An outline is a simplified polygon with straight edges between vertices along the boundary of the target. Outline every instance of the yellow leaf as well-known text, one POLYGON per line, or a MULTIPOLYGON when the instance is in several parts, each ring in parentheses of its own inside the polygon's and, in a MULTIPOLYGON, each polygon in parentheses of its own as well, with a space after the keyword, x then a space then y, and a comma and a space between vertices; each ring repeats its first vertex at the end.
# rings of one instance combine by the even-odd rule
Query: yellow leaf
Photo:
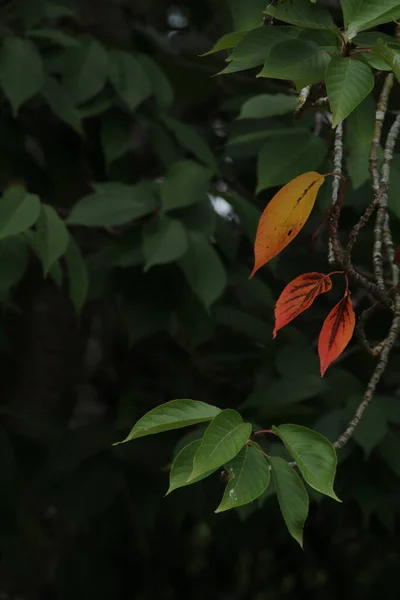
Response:
POLYGON ((254 275, 256 271, 274 257, 296 237, 308 218, 314 205, 318 191, 326 177, 316 172, 307 172, 295 178, 279 190, 275 196, 271 199, 261 216, 259 222, 254 246, 255 260, 254 267, 250 277, 254 275))

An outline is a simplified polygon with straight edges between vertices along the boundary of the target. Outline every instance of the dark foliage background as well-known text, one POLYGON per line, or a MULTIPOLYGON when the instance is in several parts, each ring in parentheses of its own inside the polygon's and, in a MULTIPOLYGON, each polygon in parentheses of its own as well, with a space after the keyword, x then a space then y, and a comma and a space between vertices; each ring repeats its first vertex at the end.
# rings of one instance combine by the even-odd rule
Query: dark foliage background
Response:
MULTIPOLYGON (((94 181, 132 185, 163 180, 169 217, 182 224, 188 249, 178 249, 174 235, 163 244, 160 263, 144 271, 149 256, 145 240, 158 238, 159 196, 149 210, 128 223, 69 227, 86 260, 90 277, 89 297, 80 318, 76 316, 65 281, 58 286, 55 276, 43 278, 41 265, 32 252, 21 260, 19 251, 7 255, 3 241, 0 250, 0 283, 3 306, 1 325, 0 486, 0 599, 176 599, 261 600, 288 598, 365 599, 390 596, 397 582, 399 558, 400 438, 399 351, 394 352, 380 392, 352 443, 341 453, 336 490, 344 504, 316 498, 306 525, 304 553, 288 536, 272 493, 254 506, 214 516, 224 486, 218 476, 163 497, 167 487, 169 462, 183 435, 173 432, 113 447, 145 411, 172 398, 192 398, 239 410, 262 427, 289 421, 313 427, 334 441, 362 394, 374 361, 353 344, 321 381, 315 347, 320 324, 341 290, 319 300, 311 311, 271 339, 274 300, 288 281, 304 271, 327 270, 325 233, 312 245, 311 237, 329 203, 329 185, 325 183, 309 225, 276 262, 249 281, 254 234, 260 209, 291 173, 296 155, 282 168, 282 157, 296 147, 296 128, 317 129, 324 148, 318 165, 303 168, 330 171, 332 134, 323 113, 305 112, 299 121, 291 113, 259 119, 237 119, 244 102, 256 94, 295 93, 289 82, 255 79, 253 70, 213 78, 225 66, 221 54, 200 58, 224 32, 260 25, 264 1, 187 0, 172 6, 170 0, 13 0, 1 3, 1 35, 29 38, 31 29, 63 32, 83 45, 98 40, 107 51, 122 49, 140 61, 152 85, 135 106, 143 84, 138 70, 123 98, 106 81, 95 84, 101 51, 95 49, 90 63, 84 53, 70 59, 68 44, 46 34, 30 36, 44 61, 46 73, 60 79, 69 100, 62 111, 38 92, 14 115, 5 95, 0 100, 0 182, 4 189, 18 181, 65 217, 94 181), (260 168, 271 175, 272 185, 256 197, 256 158, 268 135, 272 142, 260 168), (66 65, 71 59, 76 77, 72 82, 66 65)), ((341 222, 345 230, 369 201, 367 181, 349 193, 341 222)), ((396 157, 391 193, 391 211, 400 215, 398 188, 400 161, 396 157)), ((383 338, 387 323, 378 316, 368 329, 372 338, 383 338)), ((359 246, 359 262, 369 269, 368 230, 359 246)), ((106 191, 109 204, 119 206, 123 188, 106 191)), ((361 291, 354 290, 353 299, 358 311, 366 303, 361 291)), ((330 3, 334 15, 339 19, 336 3, 330 3)), ((393 108, 398 108, 398 94, 393 94, 393 108)))

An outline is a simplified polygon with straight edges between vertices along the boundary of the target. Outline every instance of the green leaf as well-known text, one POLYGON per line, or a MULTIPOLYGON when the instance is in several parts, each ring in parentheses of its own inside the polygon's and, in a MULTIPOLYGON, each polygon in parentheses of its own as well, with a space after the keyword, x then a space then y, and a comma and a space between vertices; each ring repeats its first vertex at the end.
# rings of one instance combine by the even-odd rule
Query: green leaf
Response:
POLYGON ((350 177, 352 181, 353 188, 357 189, 363 185, 370 177, 369 170, 369 155, 374 129, 376 105, 374 99, 370 93, 349 116, 347 120, 347 127, 346 131, 348 143, 348 147, 347 164, 350 177))
POLYGON ((208 196, 202 201, 174 211, 174 217, 181 221, 185 227, 191 231, 202 234, 204 236, 212 236, 215 232, 217 216, 212 203, 208 196))
MULTIPOLYGON (((379 445, 384 438, 388 429, 385 411, 385 406, 380 404, 379 399, 376 401, 372 402, 368 409, 354 431, 353 439, 363 449, 365 456, 366 460, 374 448, 379 445)), ((346 415, 348 422, 352 417, 363 399, 362 395, 350 396, 346 409, 346 415)))
POLYGON ((110 64, 109 69, 110 80, 117 94, 131 111, 135 111, 142 102, 151 95, 152 91, 150 81, 140 61, 131 54, 127 52, 118 50, 112 50, 109 55, 110 64))
POLYGON ((20 281, 24 274, 28 263, 28 247, 23 236, 15 236, 4 239, 0 244, 0 292, 7 291, 20 281))
POLYGON ((299 35, 300 30, 290 27, 260 27, 249 32, 241 39, 228 59, 230 64, 219 73, 229 73, 252 68, 263 64, 266 60, 275 44, 299 35))
POLYGON ((156 198, 152 186, 146 183, 141 183, 133 186, 129 186, 119 183, 95 184, 95 192, 89 195, 84 197, 75 204, 66 222, 75 225, 83 225, 96 227, 121 225, 132 221, 150 213, 156 208, 156 198))
POLYGON ((120 110, 113 109, 107 112, 102 116, 101 127, 101 140, 102 146, 106 159, 108 165, 120 158, 129 151, 132 140, 132 123, 130 117, 120 110))
POLYGON ((251 98, 242 105, 240 114, 238 118, 242 119, 255 118, 266 118, 274 116, 278 116, 293 112, 294 112, 297 104, 297 100, 296 96, 291 96, 284 94, 260 94, 251 98))
POLYGON ((67 248, 69 240, 69 233, 64 223, 60 218, 55 210, 49 204, 43 204, 41 208, 41 212, 35 226, 35 232, 33 232, 32 241, 34 248, 38 255, 42 263, 45 275, 51 268, 65 252, 67 248))
MULTIPOLYGON (((77 14, 71 9, 66 6, 56 3, 52 0, 49 2, 45 2, 45 9, 44 14, 47 19, 75 18, 77 14)), ((30 2, 33 0, 27 0, 30 2)))
POLYGON ((252 431, 252 426, 248 423, 243 423, 242 417, 235 410, 227 409, 219 412, 212 421, 206 430, 200 446, 193 460, 193 469, 189 481, 213 469, 216 469, 228 462, 236 456, 244 445, 250 436, 252 431))
POLYGON ((270 473, 268 464, 266 460, 258 451, 254 445, 249 446, 245 445, 242 449, 225 467, 229 477, 222 500, 215 512, 217 513, 232 509, 249 503, 257 499, 264 493, 268 486, 270 481, 270 473))
POLYGON ((153 94, 160 108, 164 110, 169 109, 173 102, 174 98, 174 90, 169 80, 162 69, 159 66, 149 55, 143 54, 136 56, 143 67, 150 82, 153 94))
POLYGON ((138 438, 170 430, 177 429, 212 420, 221 412, 219 408, 202 402, 186 399, 179 399, 168 402, 157 407, 148 412, 140 419, 136 423, 126 439, 118 443, 123 443, 138 438))
POLYGON ((43 83, 44 75, 42 59, 36 47, 31 41, 14 37, 8 37, 3 39, 0 51, 0 85, 11 104, 14 115, 16 115, 20 106, 37 94, 43 83))
POLYGON ((241 0, 228 0, 228 3, 232 17, 233 23, 233 28, 238 31, 248 30, 261 24, 262 22, 262 15, 265 5, 265 0, 253 0, 249 3, 245 3, 241 0))
POLYGON ((231 204, 240 221, 242 228, 250 241, 253 245, 261 213, 259 209, 247 199, 241 196, 233 190, 229 190, 226 196, 227 201, 231 204))
POLYGON ((213 303, 221 296, 226 286, 227 281, 225 269, 217 253, 202 235, 192 232, 188 233, 189 246, 186 253, 179 262, 179 264, 189 284, 193 291, 198 297, 208 312, 213 303))
POLYGON ((108 57, 107 52, 103 45, 97 40, 93 38, 82 39, 81 47, 77 48, 71 48, 66 51, 63 63, 62 80, 62 84, 66 89, 75 102, 80 104, 85 102, 97 95, 106 85, 108 73, 108 57))
POLYGON ((62 285, 63 279, 63 272, 59 262, 57 260, 50 268, 48 272, 49 277, 51 277, 60 290, 62 285))
POLYGON ((297 26, 315 29, 326 28, 330 29, 335 27, 333 20, 328 10, 319 6, 311 6, 309 0, 295 0, 295 2, 281 2, 274 6, 268 5, 264 12, 269 15, 275 18, 297 26))
POLYGON ((167 127, 174 135, 178 143, 184 148, 193 154, 193 156, 202 162, 215 172, 219 171, 216 159, 209 147, 202 137, 198 134, 194 128, 187 125, 170 117, 165 117, 164 122, 167 127))
POLYGON ((87 296, 89 287, 89 281, 87 267, 79 248, 72 236, 70 236, 68 246, 65 255, 65 257, 68 275, 69 295, 77 313, 81 312, 83 306, 87 296))
POLYGON ((51 41, 61 46, 66 48, 75 47, 79 47, 79 43, 77 39, 63 32, 56 29, 35 29, 27 32, 28 37, 35 38, 43 39, 51 41))
POLYGON ((173 163, 161 185, 161 198, 163 211, 167 211, 186 206, 205 200, 207 193, 209 189, 212 176, 212 171, 196 162, 189 160, 182 160, 173 163))
POLYGON ((376 44, 373 48, 373 53, 384 61, 393 71, 399 82, 400 80, 400 47, 390 47, 384 43, 381 39, 378 39, 376 44))
POLYGON ((82 135, 81 116, 68 92, 59 84, 57 80, 51 77, 46 77, 45 83, 41 89, 40 92, 54 114, 58 116, 63 121, 72 127, 78 134, 82 135))
POLYGON ((215 315, 216 322, 219 324, 224 325, 247 336, 248 337, 264 344, 269 342, 271 338, 271 326, 261 319, 248 314, 232 306, 224 306, 217 309, 215 315))
POLYGON ((327 65, 331 59, 327 53, 321 48, 315 44, 303 40, 295 39, 289 39, 274 45, 260 73, 256 77, 263 77, 281 79, 302 80, 306 85, 324 80, 325 70, 327 65))
POLYGON ((274 382, 264 390, 264 401, 266 406, 284 406, 310 399, 314 397, 325 393, 330 389, 328 383, 317 374, 304 373, 290 378, 284 377, 274 382))
POLYGON ((257 172, 258 180, 256 194, 267 188, 283 185, 297 176, 305 172, 315 170, 323 163, 327 149, 322 139, 302 129, 290 129, 283 135, 272 131, 270 138, 262 147, 258 157, 257 168, 257 172))
POLYGON ((341 0, 347 37, 351 38, 359 31, 371 28, 381 24, 389 22, 394 20, 400 18, 400 5, 398 0, 380 0, 377 2, 374 0, 341 0))
POLYGON ((340 56, 336 56, 329 62, 326 73, 326 84, 330 106, 332 113, 332 127, 334 127, 341 121, 348 117, 351 113, 373 89, 374 85, 374 79, 369 66, 358 60, 351 58, 347 58, 340 56))
POLYGON ((15 12, 17 16, 22 22, 25 28, 30 28, 35 26, 42 20, 45 15, 45 0, 14 0, 12 8, 15 12))
POLYGON ((393 431, 389 431, 384 440, 380 445, 379 448, 380 453, 383 459, 398 477, 400 477, 400 465, 399 461, 400 449, 400 440, 397 436, 393 431))
POLYGON ((270 457, 269 461, 271 465, 272 473, 272 478, 276 492, 281 512, 286 525, 291 536, 303 547, 303 531, 305 521, 308 515, 309 505, 309 500, 307 492, 301 479, 295 471, 285 460, 279 457, 270 457))
POLYGON ((163 264, 175 261, 185 253, 188 247, 188 240, 186 230, 180 221, 163 216, 157 216, 144 225, 142 232, 143 238, 143 254, 145 258, 145 271, 158 264, 163 264))
POLYGON ((193 469, 193 460, 203 440, 199 439, 193 441, 184 447, 176 456, 172 464, 170 472, 170 482, 168 490, 166 494, 167 495, 178 488, 193 484, 205 478, 214 473, 216 469, 212 469, 195 478, 188 481, 193 469))
POLYGON ((321 435, 312 430, 305 427, 290 424, 272 428, 273 432, 280 437, 288 451, 295 461, 301 473, 308 484, 316 490, 340 502, 333 489, 337 460, 335 449, 329 441, 321 435))
POLYGON ((212 48, 208 51, 202 54, 201 56, 205 56, 224 50, 230 49, 235 47, 243 37, 245 35, 245 31, 239 31, 235 32, 229 33, 221 37, 212 48))
POLYGON ((26 192, 25 188, 18 186, 14 186, 7 189, 0 200, 0 239, 2 239, 28 230, 38 219, 40 212, 40 202, 37 196, 26 192))

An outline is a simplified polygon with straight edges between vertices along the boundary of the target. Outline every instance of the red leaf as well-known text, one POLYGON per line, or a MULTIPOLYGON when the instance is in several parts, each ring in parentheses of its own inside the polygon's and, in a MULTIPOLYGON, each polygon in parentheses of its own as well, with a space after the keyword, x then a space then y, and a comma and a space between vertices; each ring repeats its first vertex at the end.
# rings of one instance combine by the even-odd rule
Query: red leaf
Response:
POLYGON ((344 296, 336 306, 331 311, 325 320, 319 336, 318 345, 318 350, 320 361, 321 377, 325 372, 332 362, 337 359, 346 347, 353 335, 355 324, 355 316, 350 297, 350 293, 347 289, 344 296))
POLYGON ((275 327, 273 333, 273 338, 275 338, 278 330, 285 326, 300 314, 310 307, 318 295, 329 291, 332 287, 332 282, 330 276, 320 273, 312 272, 301 275, 287 285, 284 289, 277 301, 275 307, 275 327))

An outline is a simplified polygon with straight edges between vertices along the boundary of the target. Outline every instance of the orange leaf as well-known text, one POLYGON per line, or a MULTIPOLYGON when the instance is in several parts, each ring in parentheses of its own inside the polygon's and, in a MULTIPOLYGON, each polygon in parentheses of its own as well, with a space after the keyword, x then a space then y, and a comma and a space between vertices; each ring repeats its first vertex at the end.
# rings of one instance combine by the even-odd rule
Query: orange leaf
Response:
POLYGON ((326 370, 333 361, 337 359, 346 347, 353 335, 355 324, 355 316, 350 297, 350 292, 346 290, 344 296, 336 306, 331 311, 325 320, 319 336, 318 345, 318 350, 320 361, 321 376, 323 376, 326 370))
POLYGON ((275 339, 277 331, 286 325, 299 315, 310 307, 318 295, 329 291, 332 287, 332 282, 330 276, 320 273, 312 272, 301 275, 287 285, 284 289, 277 301, 275 307, 275 327, 273 333, 275 339))
POLYGON ((255 259, 254 267, 250 277, 262 266, 275 256, 295 238, 307 220, 314 205, 318 191, 326 177, 316 172, 307 172, 297 177, 281 188, 268 204, 261 216, 258 225, 254 247, 255 259))

